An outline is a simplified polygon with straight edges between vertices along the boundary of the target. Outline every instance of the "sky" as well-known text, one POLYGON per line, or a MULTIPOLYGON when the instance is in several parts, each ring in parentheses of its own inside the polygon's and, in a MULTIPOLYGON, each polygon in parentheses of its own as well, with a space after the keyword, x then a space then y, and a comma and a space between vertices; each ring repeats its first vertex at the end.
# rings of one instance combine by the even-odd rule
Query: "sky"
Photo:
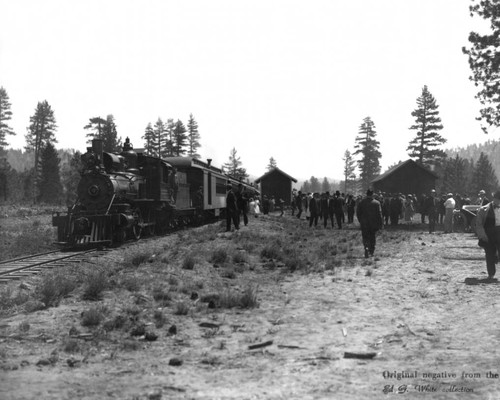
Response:
POLYGON ((233 147, 249 175, 258 177, 264 174, 272 156, 279 168, 296 179, 303 180, 312 177, 342 179, 345 150, 353 152, 356 137, 364 118, 370 117, 374 123, 380 145, 382 172, 395 163, 409 158, 406 149, 415 132, 408 129, 414 122, 412 115, 425 84, 436 100, 444 128, 440 133, 447 141, 445 148, 461 147, 499 137, 500 129, 484 134, 478 121, 479 105, 467 58, 462 52, 470 32, 483 27, 477 17, 471 18, 469 11, 470 0, 252 0, 141 0, 0 0, 0 85, 8 92, 13 116, 9 123, 17 135, 6 138, 12 148, 24 148, 27 128, 38 103, 47 100, 54 112, 58 127, 56 147, 85 151, 87 146, 84 127, 91 117, 113 115, 121 138, 129 137, 135 148, 144 147, 143 135, 147 124, 171 118, 187 123, 190 113, 198 123, 202 147, 198 150, 203 159, 212 158, 215 166, 227 163, 233 147))

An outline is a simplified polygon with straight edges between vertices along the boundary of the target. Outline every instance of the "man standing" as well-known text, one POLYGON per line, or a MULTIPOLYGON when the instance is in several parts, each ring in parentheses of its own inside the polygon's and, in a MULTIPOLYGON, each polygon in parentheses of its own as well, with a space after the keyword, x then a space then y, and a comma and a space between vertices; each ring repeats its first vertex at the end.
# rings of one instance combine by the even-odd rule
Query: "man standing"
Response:
POLYGON ((363 244, 365 252, 365 258, 373 256, 376 243, 376 232, 383 228, 383 222, 381 206, 380 202, 374 199, 372 190, 368 190, 365 198, 358 204, 356 212, 359 223, 360 222, 362 234, 363 244))
POLYGON ((433 233, 435 231, 435 227, 438 213, 438 206, 439 202, 436 196, 436 190, 432 189, 429 197, 426 197, 424 204, 424 211, 427 216, 428 214, 429 222, 429 233, 433 233))
POLYGON ((240 215, 243 214, 243 221, 245 226, 249 225, 248 224, 247 207, 248 209, 248 200, 244 191, 243 185, 240 183, 238 186, 238 191, 236 194, 237 203, 238 215, 238 221, 240 221, 240 215))
POLYGON ((226 232, 231 232, 231 221, 233 222, 236 230, 240 229, 239 228, 237 200, 231 184, 227 184, 226 207, 226 232))
POLYGON ((300 219, 302 212, 303 209, 302 204, 302 192, 299 190, 296 197, 296 204, 298 212, 297 213, 297 218, 300 219))
MULTIPOLYGON (((326 193, 322 193, 321 195, 320 208, 323 220, 324 227, 326 230, 328 221, 329 213, 329 199, 330 195, 328 191, 326 193)), ((333 219, 332 221, 332 229, 333 227, 333 219)))
POLYGON ((337 190, 335 193, 334 200, 334 211, 338 228, 339 229, 343 228, 342 227, 342 223, 344 219, 344 204, 345 202, 343 197, 341 196, 340 191, 337 190))
POLYGON ((320 213, 320 206, 319 195, 318 193, 314 193, 312 198, 310 199, 309 204, 310 216, 309 221, 309 225, 311 228, 313 224, 313 222, 315 227, 317 226, 318 220, 320 213))
POLYGON ((453 231, 453 211, 454 213, 456 203, 453 197, 453 193, 448 193, 447 198, 444 203, 445 212, 444 221, 444 233, 452 233, 453 231))
POLYGON ((486 264, 488 276, 490 280, 494 278, 496 271, 495 263, 500 252, 500 191, 496 191, 493 197, 493 202, 481 207, 478 211, 476 223, 476 232, 479 239, 479 245, 484 248, 485 252, 486 264))
POLYGON ((486 193, 485 190, 480 190, 478 194, 477 204, 483 206, 489 203, 489 199, 486 197, 486 193))

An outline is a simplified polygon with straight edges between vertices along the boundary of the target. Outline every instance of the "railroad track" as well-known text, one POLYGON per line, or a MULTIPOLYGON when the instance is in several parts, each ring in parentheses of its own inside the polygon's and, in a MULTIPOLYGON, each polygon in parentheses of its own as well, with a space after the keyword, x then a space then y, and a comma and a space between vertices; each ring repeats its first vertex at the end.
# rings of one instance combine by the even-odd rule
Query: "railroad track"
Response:
POLYGON ((100 254, 104 252, 96 249, 90 249, 90 250, 70 252, 64 252, 59 250, 36 254, 35 255, 25 256, 9 260, 0 261, 0 283, 21 279, 51 268, 65 266, 72 263, 79 263, 87 259, 90 253, 100 254))

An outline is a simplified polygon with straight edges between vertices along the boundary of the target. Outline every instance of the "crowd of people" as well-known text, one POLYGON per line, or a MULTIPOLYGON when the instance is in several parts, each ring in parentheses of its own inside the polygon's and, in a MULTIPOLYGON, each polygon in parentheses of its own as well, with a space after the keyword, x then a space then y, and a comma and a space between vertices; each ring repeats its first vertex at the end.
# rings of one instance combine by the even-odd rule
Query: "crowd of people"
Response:
MULTIPOLYGON (((495 280, 496 268, 500 254, 500 190, 494 193, 491 201, 481 189, 473 202, 468 196, 450 193, 438 195, 433 188, 428 194, 422 194, 419 198, 415 194, 389 193, 367 191, 364 197, 350 194, 346 196, 338 191, 332 194, 328 192, 320 193, 305 193, 293 190, 290 215, 299 219, 303 217, 308 221, 309 227, 317 227, 320 219, 325 229, 330 225, 341 230, 347 213, 347 224, 353 223, 356 214, 361 230, 363 244, 366 258, 374 255, 377 231, 388 225, 397 226, 402 221, 412 224, 416 212, 420 214, 421 224, 428 222, 429 233, 435 233, 436 224, 444 225, 444 233, 451 233, 454 229, 454 215, 464 206, 473 204, 478 206, 475 228, 479 240, 478 244, 484 249, 488 276, 488 280, 495 280)), ((262 209, 259 198, 246 197, 241 184, 235 194, 230 184, 227 188, 226 207, 227 231, 231 231, 232 223, 237 231, 242 217, 245 225, 249 223, 248 214, 257 218, 260 214, 267 214, 276 210, 276 204, 278 204, 280 216, 284 216, 284 202, 281 198, 276 202, 274 197, 262 196, 262 209)))

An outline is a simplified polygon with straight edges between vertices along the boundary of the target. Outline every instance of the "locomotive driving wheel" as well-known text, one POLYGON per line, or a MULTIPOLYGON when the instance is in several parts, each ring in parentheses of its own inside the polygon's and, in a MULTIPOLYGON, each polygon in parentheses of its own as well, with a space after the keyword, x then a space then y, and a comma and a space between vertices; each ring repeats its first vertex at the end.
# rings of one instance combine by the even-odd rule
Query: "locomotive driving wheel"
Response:
POLYGON ((142 217, 141 213, 139 209, 135 209, 133 213, 134 221, 134 223, 131 229, 132 229, 132 233, 133 237, 135 240, 139 240, 141 237, 142 232, 142 228, 144 221, 142 217))

